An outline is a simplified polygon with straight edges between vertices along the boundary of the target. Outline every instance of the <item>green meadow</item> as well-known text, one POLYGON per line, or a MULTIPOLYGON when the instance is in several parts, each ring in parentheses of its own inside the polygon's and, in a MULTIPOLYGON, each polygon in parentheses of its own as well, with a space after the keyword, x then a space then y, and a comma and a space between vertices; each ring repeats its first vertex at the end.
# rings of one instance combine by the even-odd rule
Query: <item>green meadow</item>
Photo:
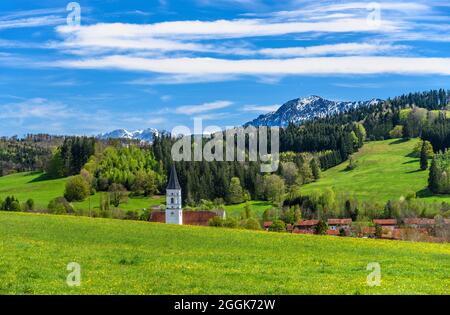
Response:
MULTIPOLYGON (((24 202, 31 197, 35 202, 37 209, 46 209, 49 202, 51 199, 64 195, 64 189, 67 178, 52 180, 48 180, 44 178, 42 173, 19 173, 7 176, 0 177, 0 198, 4 199, 8 196, 13 195, 18 198, 20 202, 24 202)), ((120 204, 119 208, 123 210, 133 210, 148 209, 154 206, 165 204, 165 196, 155 196, 151 197, 132 197, 128 198, 128 202, 120 204)), ((100 202, 100 194, 96 193, 85 200, 81 202, 76 202, 72 203, 75 208, 81 210, 98 209, 100 202)), ((249 204, 253 213, 261 215, 266 209, 272 206, 270 202, 262 201, 250 201, 249 204)), ((246 203, 235 205, 226 205, 225 209, 230 216, 239 216, 244 209, 246 203)))
MULTIPOLYGON (((49 201, 64 194, 65 185, 67 178, 51 180, 43 178, 43 173, 19 173, 7 176, 0 177, 0 198, 4 199, 7 196, 13 195, 18 198, 20 202, 24 202, 30 198, 34 200, 37 209, 46 209, 49 201)), ((137 210, 159 205, 165 203, 165 196, 155 196, 150 198, 142 197, 130 197, 126 203, 123 203, 118 207, 123 210, 137 210)), ((72 203, 75 209, 86 210, 99 208, 100 200, 100 194, 96 193, 85 200, 81 202, 76 202, 72 203)))
POLYGON ((428 182, 428 171, 421 171, 420 168, 419 158, 410 157, 414 147, 419 140, 413 139, 406 141, 399 139, 391 140, 367 142, 359 152, 354 154, 354 159, 357 163, 357 167, 351 171, 346 170, 348 162, 343 163, 322 173, 322 177, 316 182, 301 187, 301 193, 305 194, 309 194, 314 191, 320 191, 326 188, 331 188, 337 193, 348 193, 361 200, 373 200, 386 202, 388 200, 395 200, 410 193, 416 193, 417 197, 429 201, 441 201, 450 202, 450 195, 432 196, 427 188, 428 182))
POLYGON ((0 294, 450 294, 450 245, 306 235, 284 234, 218 228, 185 226, 176 226, 154 223, 58 215, 0 212, 0 294), (65 281, 68 275, 67 264, 77 262, 81 268, 81 286, 69 287, 65 281), (378 262, 381 268, 381 286, 368 287, 366 280, 371 271, 365 270, 370 262, 378 262))

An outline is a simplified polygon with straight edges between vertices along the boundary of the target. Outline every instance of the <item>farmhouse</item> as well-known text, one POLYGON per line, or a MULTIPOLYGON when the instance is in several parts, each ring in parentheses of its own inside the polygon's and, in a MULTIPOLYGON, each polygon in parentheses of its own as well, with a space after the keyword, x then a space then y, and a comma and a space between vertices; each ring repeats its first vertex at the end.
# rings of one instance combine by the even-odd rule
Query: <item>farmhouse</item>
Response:
POLYGON ((299 222, 295 224, 295 226, 293 230, 293 233, 302 234, 314 234, 315 232, 315 228, 319 222, 319 220, 300 220, 299 222))
POLYGON ((182 208, 182 193, 175 167, 176 166, 172 165, 169 181, 166 190, 166 211, 153 211, 150 217, 149 221, 169 224, 188 225, 198 225, 207 226, 210 219, 219 216, 224 217, 225 213, 222 211, 218 212, 210 211, 184 211, 182 208))
POLYGON ((328 224, 329 228, 327 232, 328 235, 340 235, 340 231, 343 230, 345 235, 349 235, 352 223, 352 219, 350 218, 346 218, 342 219, 328 219, 328 224))

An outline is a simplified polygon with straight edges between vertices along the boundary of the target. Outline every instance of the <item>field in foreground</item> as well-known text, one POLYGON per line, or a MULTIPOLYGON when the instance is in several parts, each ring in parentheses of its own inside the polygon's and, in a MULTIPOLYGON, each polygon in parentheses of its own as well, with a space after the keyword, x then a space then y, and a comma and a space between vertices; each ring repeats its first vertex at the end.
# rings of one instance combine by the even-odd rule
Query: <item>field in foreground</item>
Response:
POLYGON ((385 202, 388 200, 396 200, 403 196, 413 192, 417 194, 417 197, 429 202, 440 201, 450 202, 450 195, 433 196, 427 188, 429 171, 420 171, 420 166, 419 159, 410 156, 414 147, 419 140, 415 138, 405 142, 401 139, 394 139, 390 140, 367 142, 359 152, 354 155, 354 159, 358 165, 354 170, 348 171, 346 169, 348 162, 343 163, 322 173, 322 178, 316 182, 306 185, 301 188, 301 193, 308 194, 314 191, 320 191, 327 187, 332 189, 337 193, 349 193, 361 200, 373 200, 385 202))
POLYGON ((283 234, 202 227, 176 226, 139 222, 79 217, 0 212, 0 294, 233 294, 450 294, 450 245, 390 241, 283 234), (369 273, 366 269, 369 262, 378 262, 381 266, 381 287, 367 287, 366 278, 369 273), (81 264, 81 287, 67 287, 66 278, 69 273, 66 268, 71 261, 81 264))

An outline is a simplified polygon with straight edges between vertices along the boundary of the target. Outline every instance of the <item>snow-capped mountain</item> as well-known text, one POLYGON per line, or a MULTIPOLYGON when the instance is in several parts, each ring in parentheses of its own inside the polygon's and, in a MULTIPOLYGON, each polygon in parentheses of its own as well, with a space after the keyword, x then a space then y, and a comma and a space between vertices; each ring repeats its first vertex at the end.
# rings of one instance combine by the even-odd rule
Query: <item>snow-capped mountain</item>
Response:
POLYGON ((346 101, 332 101, 324 99, 318 96, 310 96, 306 98, 300 98, 289 101, 281 106, 277 111, 262 115, 254 120, 247 123, 244 125, 263 126, 278 126, 283 127, 287 126, 289 122, 298 123, 315 118, 321 118, 350 110, 362 106, 369 106, 378 104, 382 100, 376 99, 368 101, 344 102, 346 101))
POLYGON ((102 134, 98 136, 98 138, 103 140, 112 139, 128 139, 139 140, 145 142, 152 142, 155 136, 159 135, 159 131, 153 128, 150 128, 142 130, 129 131, 125 129, 118 129, 111 132, 105 133, 102 134))

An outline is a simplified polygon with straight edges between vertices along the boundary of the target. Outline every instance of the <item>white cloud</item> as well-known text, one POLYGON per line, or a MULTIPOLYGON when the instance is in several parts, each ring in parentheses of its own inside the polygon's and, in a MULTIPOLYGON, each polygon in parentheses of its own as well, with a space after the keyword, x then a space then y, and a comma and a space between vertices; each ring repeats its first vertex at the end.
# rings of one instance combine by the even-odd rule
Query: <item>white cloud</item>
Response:
MULTIPOLYGON (((150 24, 102 23, 87 26, 75 27, 66 25, 57 27, 57 31, 62 35, 67 36, 71 39, 79 40, 81 44, 95 45, 95 40, 110 40, 113 47, 115 40, 120 45, 120 41, 162 38, 176 38, 185 40, 190 39, 219 39, 285 35, 312 32, 336 33, 345 32, 390 32, 399 30, 399 26, 393 21, 384 21, 380 27, 376 27, 367 22, 365 15, 361 18, 339 19, 329 21, 309 22, 273 22, 267 19, 247 19, 204 21, 175 21, 150 24)), ((110 45, 106 42, 98 44, 110 45)))
POLYGON ((295 75, 340 74, 382 74, 386 73, 405 74, 429 74, 450 75, 450 58, 418 58, 396 57, 329 57, 307 58, 275 59, 254 59, 234 60, 210 58, 175 58, 155 59, 137 58, 117 55, 101 58, 95 58, 80 60, 62 60, 46 65, 51 66, 84 69, 117 69, 131 71, 145 71, 157 73, 189 75, 295 75))
POLYGON ((273 105, 267 105, 263 106, 259 105, 248 105, 244 106, 242 110, 246 112, 264 113, 273 112, 277 110, 281 106, 277 104, 273 105))
POLYGON ((234 75, 212 74, 166 74, 164 75, 159 75, 154 78, 150 79, 141 79, 135 80, 128 82, 129 84, 140 85, 167 85, 190 84, 209 83, 229 81, 238 80, 240 76, 234 75))
POLYGON ((138 112, 119 114, 106 110, 92 110, 77 108, 61 102, 49 100, 44 98, 32 98, 13 103, 7 103, 0 106, 0 132, 5 135, 11 135, 11 129, 16 134, 19 130, 24 133, 31 132, 44 132, 54 134, 60 133, 67 134, 78 134, 81 129, 84 134, 95 135, 107 131, 119 128, 136 128, 137 125, 141 128, 152 127, 158 127, 167 122, 166 117, 150 112, 138 112))
POLYGON ((20 120, 30 118, 45 118, 50 120, 55 119, 67 118, 73 116, 73 112, 69 109, 64 104, 57 102, 50 101, 46 99, 42 98, 34 98, 18 103, 1 105, 0 115, 0 119, 18 119, 20 120))
POLYGON ((22 28, 35 27, 50 26, 60 24, 65 22, 65 19, 57 16, 47 16, 43 17, 33 17, 21 19, 11 20, 0 20, 0 30, 3 29, 22 28))
POLYGON ((407 49, 407 46, 399 45, 383 44, 361 43, 343 43, 339 44, 325 45, 303 47, 269 48, 260 50, 258 54, 274 57, 291 57, 310 56, 333 55, 374 55, 383 53, 396 52, 407 49))
POLYGON ((222 109, 230 106, 234 103, 233 102, 227 101, 216 101, 214 102, 206 103, 199 105, 193 105, 181 106, 175 109, 175 113, 189 115, 203 113, 218 109, 222 109))
POLYGON ((173 97, 170 95, 162 95, 160 98, 162 101, 167 102, 171 100, 172 100, 173 97))

